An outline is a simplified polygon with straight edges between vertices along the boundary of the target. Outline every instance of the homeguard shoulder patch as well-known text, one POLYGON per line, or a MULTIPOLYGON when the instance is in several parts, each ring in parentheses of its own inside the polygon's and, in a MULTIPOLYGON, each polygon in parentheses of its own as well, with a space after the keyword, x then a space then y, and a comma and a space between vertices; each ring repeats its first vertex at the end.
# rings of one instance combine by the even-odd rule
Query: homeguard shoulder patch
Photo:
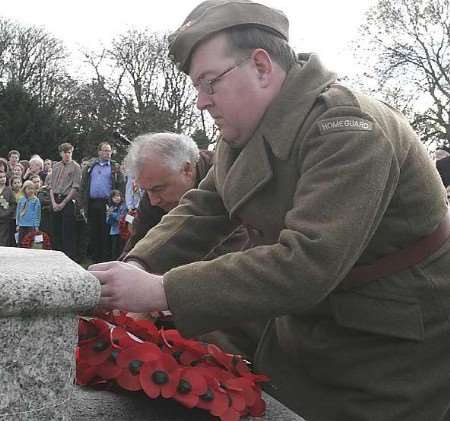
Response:
POLYGON ((373 131, 373 122, 362 118, 356 117, 335 117, 333 118, 323 119, 318 122, 319 130, 322 135, 332 132, 345 131, 373 131))

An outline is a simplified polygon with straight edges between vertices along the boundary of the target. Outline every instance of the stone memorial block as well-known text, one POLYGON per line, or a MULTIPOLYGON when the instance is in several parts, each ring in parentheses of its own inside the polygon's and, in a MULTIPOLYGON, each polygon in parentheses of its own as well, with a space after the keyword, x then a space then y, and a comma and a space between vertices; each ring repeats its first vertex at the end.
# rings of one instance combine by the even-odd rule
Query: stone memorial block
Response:
POLYGON ((100 295, 100 285, 94 277, 62 253, 55 251, 34 250, 0 247, 0 259, 2 271, 0 281, 0 419, 44 421, 55 420, 70 420, 70 400, 75 389, 74 384, 75 361, 74 355, 77 339, 77 314, 90 311, 96 306, 100 295))

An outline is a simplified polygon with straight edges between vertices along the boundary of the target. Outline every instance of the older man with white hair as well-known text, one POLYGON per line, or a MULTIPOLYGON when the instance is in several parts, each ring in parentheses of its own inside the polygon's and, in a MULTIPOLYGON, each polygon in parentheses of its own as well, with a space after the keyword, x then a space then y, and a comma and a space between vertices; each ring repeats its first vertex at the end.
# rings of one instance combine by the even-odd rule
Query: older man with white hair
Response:
POLYGON ((179 201, 185 192, 198 186, 199 182, 205 177, 213 162, 213 152, 206 150, 200 150, 195 142, 187 135, 166 132, 144 134, 135 138, 130 147, 124 161, 125 168, 128 176, 134 179, 140 188, 144 190, 143 196, 139 203, 138 211, 132 223, 131 235, 126 244, 120 259, 121 261, 138 241, 143 238, 152 227, 159 223, 162 217, 173 208, 178 205, 179 201))

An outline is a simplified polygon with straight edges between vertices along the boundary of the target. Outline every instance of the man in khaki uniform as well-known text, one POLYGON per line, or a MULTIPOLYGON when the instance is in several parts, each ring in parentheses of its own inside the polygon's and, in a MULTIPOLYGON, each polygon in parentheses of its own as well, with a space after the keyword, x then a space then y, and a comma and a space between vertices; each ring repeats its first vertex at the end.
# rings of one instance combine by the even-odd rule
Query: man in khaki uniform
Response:
POLYGON ((129 254, 126 261, 94 265, 91 269, 102 285, 101 306, 132 311, 171 310, 178 329, 188 337, 254 320, 270 319, 258 345, 254 360, 256 369, 272 377, 267 391, 310 421, 449 420, 450 394, 450 240, 445 191, 432 161, 404 117, 388 106, 336 84, 336 76, 325 68, 316 56, 295 56, 288 46, 288 21, 282 12, 248 1, 208 0, 194 9, 171 39, 170 52, 176 64, 189 75, 198 91, 198 108, 209 111, 223 135, 217 146, 215 165, 197 189, 187 192, 181 201, 129 254), (206 251, 241 222, 251 230, 255 247, 242 252, 230 253, 210 261, 201 261, 206 251))

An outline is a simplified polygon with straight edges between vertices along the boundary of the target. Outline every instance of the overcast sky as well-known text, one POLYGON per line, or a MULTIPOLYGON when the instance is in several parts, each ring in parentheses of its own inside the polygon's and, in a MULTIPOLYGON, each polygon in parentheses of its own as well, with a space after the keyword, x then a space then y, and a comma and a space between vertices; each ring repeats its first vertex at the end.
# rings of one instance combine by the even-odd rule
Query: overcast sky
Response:
MULTIPOLYGON (((64 41, 67 47, 72 50, 83 48, 95 49, 102 42, 106 43, 118 34, 132 27, 141 28, 147 27, 154 31, 169 32, 177 28, 192 9, 200 2, 196 0, 87 0, 66 1, 56 0, 1 0, 0 16, 15 20, 25 24, 31 24, 43 26, 54 36, 64 41)), ((355 66, 347 44, 357 36, 357 28, 364 18, 364 13, 376 0, 346 0, 342 1, 330 0, 260 0, 261 3, 283 10, 288 16, 290 23, 290 44, 298 51, 313 51, 319 53, 326 64, 340 73, 351 73, 355 66)))

